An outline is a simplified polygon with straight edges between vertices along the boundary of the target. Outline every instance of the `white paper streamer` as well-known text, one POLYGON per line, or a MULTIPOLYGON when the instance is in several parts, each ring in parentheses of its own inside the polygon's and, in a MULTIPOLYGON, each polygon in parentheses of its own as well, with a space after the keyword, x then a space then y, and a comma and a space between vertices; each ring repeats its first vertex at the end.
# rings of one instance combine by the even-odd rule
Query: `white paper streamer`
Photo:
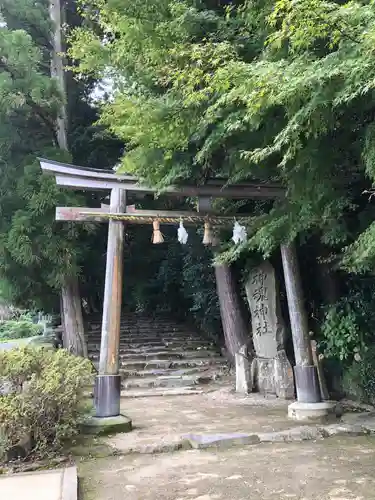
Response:
POLYGON ((233 229, 233 234, 232 239, 234 242, 236 244, 244 242, 247 238, 247 232, 245 226, 240 225, 237 221, 235 221, 233 229))
POLYGON ((183 222, 181 219, 180 224, 178 230, 178 241, 182 244, 186 244, 188 239, 188 234, 183 224, 183 222))

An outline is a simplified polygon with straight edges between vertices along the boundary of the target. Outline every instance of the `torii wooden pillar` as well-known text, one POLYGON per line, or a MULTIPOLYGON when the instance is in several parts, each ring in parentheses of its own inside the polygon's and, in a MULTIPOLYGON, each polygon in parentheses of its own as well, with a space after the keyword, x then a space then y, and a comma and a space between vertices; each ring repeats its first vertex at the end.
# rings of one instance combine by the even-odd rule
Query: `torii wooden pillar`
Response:
MULTIPOLYGON (((56 207, 56 220, 109 222, 106 271, 100 353, 99 370, 95 386, 95 404, 97 417, 119 416, 120 412, 120 400, 121 378, 119 374, 119 351, 122 290, 122 272, 124 227, 120 217, 126 215, 126 192, 153 193, 156 189, 139 185, 137 178, 126 175, 118 175, 107 171, 74 166, 40 158, 41 167, 44 172, 54 176, 58 185, 68 188, 86 190, 104 190, 110 192, 110 209, 102 208, 90 208, 56 207)), ((194 196, 201 197, 244 199, 274 199, 284 195, 284 190, 278 186, 262 184, 227 185, 224 180, 211 180, 203 186, 193 186, 171 187, 164 192, 169 195, 189 197, 194 196)), ((181 217, 189 217, 203 220, 197 213, 187 213, 147 211, 138 211, 131 214, 131 222, 144 223, 144 217, 153 218, 174 215, 174 224, 181 217)), ((306 349, 308 360, 310 347, 301 342, 299 336, 303 329, 294 327, 300 320, 297 313, 295 325, 292 323, 294 346, 295 350, 306 349)), ((288 296, 293 299, 296 289, 292 287, 288 296)), ((298 360, 306 356, 306 352, 295 355, 298 360)), ((307 393, 314 394, 313 388, 307 387, 307 393)), ((218 223, 222 223, 225 218, 217 218, 218 223)))
MULTIPOLYGON (((122 293, 124 224, 118 221, 109 219, 104 298, 100 350, 99 373, 96 379, 95 397, 96 417, 116 416, 120 414, 121 377, 119 373, 119 351, 122 293)), ((126 191, 121 189, 113 188, 110 195, 110 213, 124 213, 126 208, 126 191)))

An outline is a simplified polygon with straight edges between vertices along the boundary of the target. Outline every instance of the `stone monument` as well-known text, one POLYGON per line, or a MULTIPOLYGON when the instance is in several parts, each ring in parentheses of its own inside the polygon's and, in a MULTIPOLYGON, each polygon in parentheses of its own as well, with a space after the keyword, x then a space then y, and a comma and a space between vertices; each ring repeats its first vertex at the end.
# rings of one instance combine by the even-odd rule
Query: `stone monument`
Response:
POLYGON ((251 379, 251 375, 249 355, 247 345, 243 345, 240 349, 239 352, 235 353, 236 384, 236 392, 242 394, 247 394, 251 392, 253 388, 253 384, 251 379))
POLYGON ((293 371, 285 351, 286 333, 285 324, 281 315, 280 302, 274 268, 269 261, 264 261, 250 272, 249 277, 245 286, 252 319, 253 342, 255 353, 255 357, 252 363, 251 372, 255 387, 260 392, 266 394, 273 394, 284 399, 294 399, 295 393, 293 371))

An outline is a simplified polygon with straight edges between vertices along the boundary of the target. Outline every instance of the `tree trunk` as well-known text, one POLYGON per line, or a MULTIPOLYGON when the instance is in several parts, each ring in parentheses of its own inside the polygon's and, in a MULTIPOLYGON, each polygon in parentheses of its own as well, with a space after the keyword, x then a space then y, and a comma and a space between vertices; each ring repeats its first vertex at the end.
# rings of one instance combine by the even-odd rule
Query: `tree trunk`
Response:
POLYGON ((80 356, 87 357, 87 348, 84 333, 84 327, 81 303, 78 285, 78 281, 76 278, 66 279, 66 280, 61 292, 62 300, 62 314, 63 336, 63 346, 72 353, 80 356))
POLYGON ((284 274, 286 293, 287 291, 288 306, 296 365, 294 370, 298 401, 304 403, 313 403, 321 401, 321 396, 316 367, 314 366, 310 339, 307 314, 305 308, 299 265, 297 255, 295 243, 290 243, 281 245, 281 251, 284 274))
MULTIPOLYGON (((65 15, 60 0, 50 0, 49 9, 53 28, 52 39, 51 70, 51 76, 57 80, 58 84, 64 100, 66 99, 66 81, 64 67, 64 62, 62 54, 64 50, 62 31, 62 26, 65 15)), ((67 116, 66 103, 64 102, 60 109, 59 115, 56 121, 56 134, 59 147, 63 150, 68 150, 67 132, 68 126, 67 128, 68 121, 67 116)))
MULTIPOLYGON (((62 307, 61 314, 63 330, 63 346, 74 354, 87 357, 87 348, 84 336, 84 325, 82 311, 82 305, 79 290, 78 277, 71 277, 65 279, 61 292, 61 303, 62 307)), ((50 0, 50 16, 53 28, 52 37, 52 43, 51 76, 57 80, 64 99, 66 98, 66 85, 64 67, 64 63, 62 55, 64 49, 63 45, 62 28, 64 16, 64 10, 61 5, 60 0, 50 0)), ((63 150, 68 150, 67 132, 68 122, 65 102, 61 107, 59 115, 56 121, 56 135, 59 147, 63 150)))
POLYGON ((244 344, 248 344, 249 338, 248 329, 242 314, 241 306, 236 284, 230 266, 226 264, 215 265, 215 271, 217 290, 219 300, 222 323, 225 340, 225 345, 230 359, 233 363, 236 354, 244 344))

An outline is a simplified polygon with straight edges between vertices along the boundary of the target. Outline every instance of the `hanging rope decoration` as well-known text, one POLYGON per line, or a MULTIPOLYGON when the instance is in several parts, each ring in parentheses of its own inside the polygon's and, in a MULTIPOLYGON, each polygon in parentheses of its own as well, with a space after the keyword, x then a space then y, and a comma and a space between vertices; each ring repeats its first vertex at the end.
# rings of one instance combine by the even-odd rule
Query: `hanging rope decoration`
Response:
POLYGON ((164 238, 160 230, 160 224, 159 220, 154 220, 153 223, 153 230, 152 243, 155 244, 160 244, 164 242, 164 238))
MULTIPOLYGON (((114 213, 105 213, 91 212, 84 210, 84 216, 92 216, 94 221, 97 218, 101 220, 110 220, 121 221, 138 224, 142 224, 153 223, 155 216, 147 215, 136 215, 129 213, 122 214, 114 213)), ((214 226, 229 226, 233 220, 233 216, 209 216, 210 223, 214 226)), ((190 216, 184 216, 184 224, 198 224, 207 221, 207 216, 198 215, 190 216)), ((163 224, 176 224, 182 216, 157 216, 158 221, 163 224)), ((250 219, 247 217, 242 219, 243 221, 250 219)))
POLYGON ((188 234, 183 224, 183 220, 181 218, 178 230, 178 242, 184 245, 187 243, 188 238, 188 234))
POLYGON ((235 221, 233 229, 233 233, 232 240, 233 240, 235 244, 243 243, 247 238, 247 232, 245 226, 239 224, 238 221, 235 221))

